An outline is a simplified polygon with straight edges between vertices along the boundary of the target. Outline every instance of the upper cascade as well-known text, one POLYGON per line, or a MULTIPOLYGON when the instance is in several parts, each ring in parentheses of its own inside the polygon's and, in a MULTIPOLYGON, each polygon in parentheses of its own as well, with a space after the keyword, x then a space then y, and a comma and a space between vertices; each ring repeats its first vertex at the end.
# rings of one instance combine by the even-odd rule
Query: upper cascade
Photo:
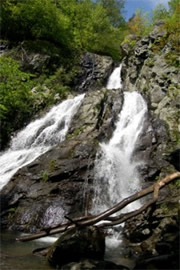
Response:
POLYGON ((43 118, 38 119, 31 123, 21 131, 12 139, 10 148, 6 151, 1 153, 0 158, 0 190, 7 184, 10 179, 17 171, 17 170, 33 161, 38 157, 56 145, 64 140, 68 131, 71 121, 81 104, 85 94, 83 94, 70 99, 64 101, 58 105, 54 106, 43 118))
POLYGON ((111 75, 110 76, 108 80, 106 88, 110 90, 111 89, 118 89, 122 87, 121 78, 121 74, 122 64, 120 64, 120 66, 115 68, 111 75))

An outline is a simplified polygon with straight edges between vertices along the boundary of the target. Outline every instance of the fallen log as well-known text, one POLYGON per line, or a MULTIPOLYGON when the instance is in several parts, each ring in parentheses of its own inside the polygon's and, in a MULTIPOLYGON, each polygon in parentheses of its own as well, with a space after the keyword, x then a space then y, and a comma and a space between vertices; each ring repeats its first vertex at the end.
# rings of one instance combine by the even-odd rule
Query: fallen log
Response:
POLYGON ((98 215, 94 216, 87 216, 74 219, 66 223, 61 225, 58 227, 47 230, 49 231, 44 231, 34 234, 23 237, 18 238, 15 240, 20 241, 28 241, 55 234, 64 232, 68 230, 72 229, 76 227, 76 223, 78 223, 78 227, 88 226, 93 225, 99 222, 100 221, 106 221, 102 223, 97 226, 102 227, 117 225, 120 224, 137 215, 143 211, 158 200, 159 190, 167 184, 171 182, 173 180, 179 177, 180 177, 180 172, 176 172, 172 174, 162 179, 161 179, 154 184, 124 199, 120 202, 111 208, 105 211, 98 215), (131 203, 151 193, 154 192, 153 194, 153 198, 143 206, 136 210, 125 214, 122 214, 118 217, 109 217, 113 214, 116 213, 121 210, 126 206, 131 203))

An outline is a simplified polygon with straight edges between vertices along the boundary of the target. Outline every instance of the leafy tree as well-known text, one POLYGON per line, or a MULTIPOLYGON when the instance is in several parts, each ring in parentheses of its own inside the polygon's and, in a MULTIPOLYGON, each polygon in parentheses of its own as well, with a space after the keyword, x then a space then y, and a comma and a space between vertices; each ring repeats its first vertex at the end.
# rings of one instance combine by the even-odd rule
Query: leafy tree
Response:
MULTIPOLYGON (((71 22, 71 31, 73 34, 74 46, 82 50, 86 50, 103 54, 107 54, 117 58, 120 56, 120 45, 121 41, 120 28, 114 26, 111 20, 113 17, 113 13, 109 8, 108 4, 117 3, 122 1, 114 1, 109 0, 105 2, 101 1, 95 3, 90 0, 83 0, 79 1, 73 0, 60 0, 57 5, 65 15, 69 17, 71 22), (112 15, 110 17, 110 10, 112 15)), ((116 22, 119 26, 122 19, 118 7, 114 6, 114 12, 116 9, 118 16, 118 20, 116 16, 116 22)))
POLYGON ((180 45, 179 36, 180 38, 180 4, 179 0, 172 0, 168 3, 169 5, 169 16, 167 17, 166 24, 165 24, 168 34, 168 39, 177 51, 179 51, 180 45))
POLYGON ((1 56, 0 59, 0 109, 1 129, 0 133, 1 137, 2 148, 7 141, 10 135, 10 133, 19 127, 28 119, 31 114, 31 110, 33 102, 33 96, 31 90, 32 84, 30 80, 30 74, 25 73, 20 71, 18 63, 10 57, 1 56))
POLYGON ((172 14, 176 12, 177 12, 177 10, 180 4, 179 0, 171 0, 168 2, 170 14, 172 14))
POLYGON ((122 13, 124 6, 124 0, 98 0, 97 2, 101 4, 105 10, 106 11, 106 15, 108 18, 110 22, 114 27, 118 27, 122 25, 124 23, 124 19, 122 15, 122 13))
POLYGON ((128 31, 129 33, 140 37, 145 35, 149 32, 150 26, 149 24, 148 13, 143 14, 141 10, 137 10, 135 15, 133 15, 133 17, 129 19, 128 26, 128 31))
POLYGON ((16 40, 33 39, 45 39, 57 43, 64 45, 67 45, 71 38, 68 35, 69 31, 65 31, 69 28, 69 19, 65 16, 57 9, 55 4, 50 0, 39 0, 23 1, 19 0, 15 1, 4 0, 2 7, 1 17, 2 27, 2 34, 7 38, 16 40))
POLYGON ((156 6, 153 11, 152 22, 154 24, 155 24, 160 20, 166 20, 167 16, 168 16, 168 12, 166 8, 163 4, 160 4, 156 6))

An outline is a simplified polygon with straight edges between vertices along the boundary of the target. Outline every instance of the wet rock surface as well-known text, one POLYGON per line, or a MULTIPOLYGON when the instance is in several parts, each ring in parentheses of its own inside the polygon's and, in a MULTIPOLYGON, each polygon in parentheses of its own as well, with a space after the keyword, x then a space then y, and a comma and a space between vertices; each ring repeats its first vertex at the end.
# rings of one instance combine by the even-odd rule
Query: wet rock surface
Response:
POLYGON ((77 80, 78 82, 76 88, 78 91, 83 92, 89 90, 93 90, 93 91, 98 89, 101 87, 106 85, 108 77, 109 77, 113 69, 113 61, 111 57, 106 56, 102 56, 87 52, 82 58, 81 63, 82 71, 77 80))
POLYGON ((180 237, 179 229, 179 191, 177 186, 171 185, 166 188, 166 191, 161 194, 159 199, 157 203, 139 215, 127 221, 125 227, 124 231, 127 239, 129 239, 129 245, 133 251, 136 258, 136 266, 134 269, 179 269, 179 235, 180 237))
POLYGON ((117 115, 121 108, 123 99, 120 91, 109 91, 104 89, 94 92, 87 93, 82 105, 79 110, 78 114, 74 117, 66 140, 37 159, 35 161, 19 170, 1 192, 0 196, 1 204, 1 226, 10 228, 15 230, 36 232, 44 228, 55 226, 65 221, 64 216, 68 215, 72 217, 84 214, 84 204, 83 197, 85 180, 92 184, 93 178, 93 169, 96 152, 98 148, 99 141, 107 139, 111 136, 117 115))
POLYGON ((102 231, 95 227, 77 228, 68 231, 61 235, 57 241, 52 245, 48 252, 47 257, 49 263, 57 267, 61 267, 63 265, 73 262, 79 262, 83 258, 88 259, 103 260, 104 256, 105 248, 105 237, 102 231))

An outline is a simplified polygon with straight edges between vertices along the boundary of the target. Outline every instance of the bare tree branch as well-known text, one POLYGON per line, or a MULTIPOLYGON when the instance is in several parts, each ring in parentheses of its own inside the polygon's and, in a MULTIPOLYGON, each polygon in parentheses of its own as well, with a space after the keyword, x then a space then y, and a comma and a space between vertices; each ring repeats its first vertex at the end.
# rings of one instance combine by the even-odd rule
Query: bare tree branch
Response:
POLYGON ((143 211, 151 205, 157 201, 160 189, 173 180, 179 177, 180 177, 180 172, 176 172, 172 174, 171 174, 145 189, 142 190, 127 198, 126 198, 111 208, 105 211, 98 215, 94 216, 90 216, 80 217, 75 219, 71 219, 71 221, 61 225, 55 228, 50 229, 47 233, 47 231, 43 231, 35 234, 20 238, 17 238, 18 241, 27 241, 36 239, 49 235, 51 235, 64 232, 65 231, 75 228, 77 223, 78 223, 78 227, 81 227, 93 225, 99 222, 99 221, 108 220, 109 222, 105 221, 97 226, 102 227, 117 225, 123 222, 128 220, 128 219, 137 215, 143 211), (109 217, 113 214, 116 213, 121 210, 126 206, 131 203, 147 195, 148 194, 152 193, 153 191, 153 198, 148 202, 137 210, 124 214, 119 215, 121 216, 115 217, 109 217))

